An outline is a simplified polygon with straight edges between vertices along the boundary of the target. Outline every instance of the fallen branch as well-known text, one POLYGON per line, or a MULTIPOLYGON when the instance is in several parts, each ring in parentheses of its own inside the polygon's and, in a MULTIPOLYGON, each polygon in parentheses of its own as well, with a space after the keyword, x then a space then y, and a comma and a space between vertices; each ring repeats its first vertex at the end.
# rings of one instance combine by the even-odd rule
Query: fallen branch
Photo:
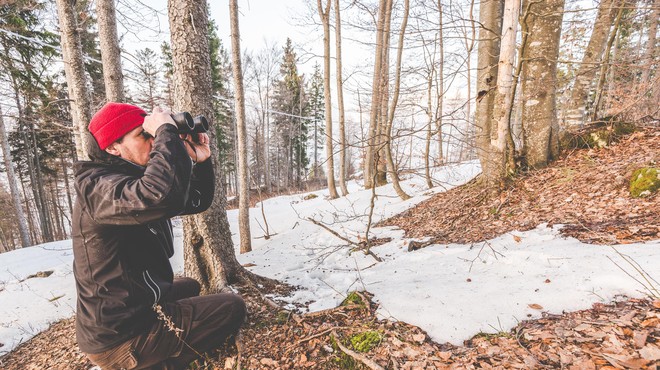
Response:
POLYGON ((363 242, 357 243, 341 235, 327 226, 312 218, 308 218, 306 219, 314 224, 321 227, 335 236, 351 245, 355 246, 355 249, 364 251, 364 253, 369 255, 373 257, 377 262, 382 262, 382 259, 373 253, 368 246, 370 241, 366 240, 366 248, 363 242))
POLYGON ((335 342, 342 352, 356 360, 359 361, 369 368, 373 370, 383 370, 385 369, 372 360, 360 354, 349 349, 343 345, 339 339, 339 337, 333 329, 332 331, 332 336, 335 342))

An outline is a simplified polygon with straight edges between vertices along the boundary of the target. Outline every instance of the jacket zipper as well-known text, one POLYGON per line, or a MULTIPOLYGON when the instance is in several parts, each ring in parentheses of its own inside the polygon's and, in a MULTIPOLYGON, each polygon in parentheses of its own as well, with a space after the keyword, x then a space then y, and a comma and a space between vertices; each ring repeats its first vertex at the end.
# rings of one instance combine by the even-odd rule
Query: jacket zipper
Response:
POLYGON ((146 284, 151 290, 154 296, 154 305, 156 305, 160 299, 161 293, 159 286, 157 285, 150 275, 147 269, 143 273, 143 278, 146 284), (151 281, 151 285, 149 281, 151 281))

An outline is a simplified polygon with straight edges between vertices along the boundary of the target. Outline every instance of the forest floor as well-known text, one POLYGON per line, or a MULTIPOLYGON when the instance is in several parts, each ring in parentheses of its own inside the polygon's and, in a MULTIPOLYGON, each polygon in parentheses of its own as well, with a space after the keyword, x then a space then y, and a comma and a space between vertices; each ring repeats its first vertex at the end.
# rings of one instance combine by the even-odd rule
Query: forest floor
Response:
MULTIPOLYGON (((249 315, 242 334, 240 358, 235 347, 210 355, 205 362, 190 368, 226 369, 240 367, 246 369, 351 369, 355 368, 418 369, 657 369, 660 362, 660 300, 625 298, 608 304, 596 303, 591 309, 557 315, 545 314, 541 319, 524 321, 509 331, 500 330, 495 334, 478 334, 460 346, 435 343, 420 328, 404 323, 379 319, 375 314, 376 307, 367 291, 354 295, 350 301, 330 310, 300 315, 266 304, 261 296, 250 289, 238 287, 248 304, 249 315)), ((628 182, 634 169, 645 166, 657 166, 660 161, 660 129, 648 128, 636 132, 603 149, 578 149, 566 153, 549 167, 520 175, 505 192, 496 196, 482 189, 474 182, 436 195, 404 213, 382 223, 401 227, 412 237, 430 237, 433 243, 469 243, 486 240, 509 231, 531 229, 542 223, 567 225, 562 232, 585 242, 600 244, 628 243, 660 239, 659 194, 635 200, 628 195, 628 182)), ((66 319, 53 325, 0 360, 0 368, 9 369, 88 369, 92 366, 78 350, 75 342, 73 319, 66 319)))

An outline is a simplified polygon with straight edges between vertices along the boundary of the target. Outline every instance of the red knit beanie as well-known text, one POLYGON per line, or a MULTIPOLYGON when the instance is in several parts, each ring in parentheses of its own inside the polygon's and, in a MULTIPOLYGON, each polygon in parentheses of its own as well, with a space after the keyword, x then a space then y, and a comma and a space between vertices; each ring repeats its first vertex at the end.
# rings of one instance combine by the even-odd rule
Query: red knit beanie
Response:
POLYGON ((139 107, 133 105, 122 103, 109 102, 102 107, 92 118, 88 127, 89 130, 97 142, 101 150, 105 150, 110 144, 121 138, 126 134, 142 124, 147 113, 139 107))

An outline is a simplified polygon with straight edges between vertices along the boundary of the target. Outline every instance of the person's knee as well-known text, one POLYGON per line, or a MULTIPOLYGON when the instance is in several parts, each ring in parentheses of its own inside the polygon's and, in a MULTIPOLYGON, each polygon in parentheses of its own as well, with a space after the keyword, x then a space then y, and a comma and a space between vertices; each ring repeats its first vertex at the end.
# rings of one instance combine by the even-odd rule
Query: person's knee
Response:
POLYGON ((246 304, 242 297, 238 295, 233 294, 231 299, 232 311, 233 318, 232 321, 239 323, 239 327, 243 323, 247 314, 247 309, 246 304))

